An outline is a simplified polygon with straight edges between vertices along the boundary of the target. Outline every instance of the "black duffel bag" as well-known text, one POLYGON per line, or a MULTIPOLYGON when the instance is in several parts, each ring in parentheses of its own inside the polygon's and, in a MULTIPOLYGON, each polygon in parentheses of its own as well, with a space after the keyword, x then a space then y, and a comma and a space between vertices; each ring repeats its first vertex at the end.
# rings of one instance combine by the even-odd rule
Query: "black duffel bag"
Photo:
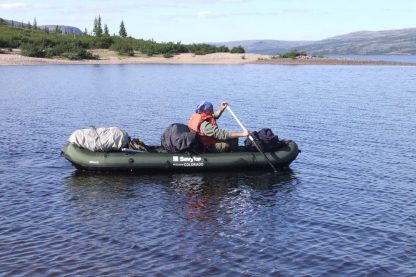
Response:
MULTIPOLYGON (((250 133, 250 134, 253 138, 262 151, 272 151, 276 150, 285 144, 284 141, 280 141, 277 135, 276 136, 270 128, 264 128, 259 131, 255 131, 250 133)), ((257 149, 251 140, 247 138, 245 141, 245 145, 248 151, 258 151, 257 149)))

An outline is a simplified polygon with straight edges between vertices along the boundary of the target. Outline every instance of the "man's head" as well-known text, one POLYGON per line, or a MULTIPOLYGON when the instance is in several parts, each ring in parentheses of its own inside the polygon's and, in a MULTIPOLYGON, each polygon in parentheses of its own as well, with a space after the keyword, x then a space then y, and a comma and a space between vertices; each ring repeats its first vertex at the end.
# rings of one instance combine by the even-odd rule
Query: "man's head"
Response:
POLYGON ((205 101, 201 103, 200 103, 197 107, 195 112, 201 114, 201 113, 205 113, 212 114, 213 112, 213 107, 212 103, 205 101))

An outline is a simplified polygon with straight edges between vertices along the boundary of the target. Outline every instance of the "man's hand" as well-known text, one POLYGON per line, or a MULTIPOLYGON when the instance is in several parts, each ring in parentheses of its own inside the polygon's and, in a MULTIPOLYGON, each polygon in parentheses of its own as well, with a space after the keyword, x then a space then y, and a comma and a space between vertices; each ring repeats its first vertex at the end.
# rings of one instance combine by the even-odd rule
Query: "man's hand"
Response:
POLYGON ((220 107, 214 114, 214 118, 217 119, 219 118, 226 108, 227 108, 228 104, 227 102, 221 102, 221 106, 220 107))
POLYGON ((250 134, 248 130, 242 132, 243 137, 248 137, 250 134))
POLYGON ((225 110, 228 105, 228 103, 226 102, 221 102, 221 107, 220 108, 223 112, 225 110))

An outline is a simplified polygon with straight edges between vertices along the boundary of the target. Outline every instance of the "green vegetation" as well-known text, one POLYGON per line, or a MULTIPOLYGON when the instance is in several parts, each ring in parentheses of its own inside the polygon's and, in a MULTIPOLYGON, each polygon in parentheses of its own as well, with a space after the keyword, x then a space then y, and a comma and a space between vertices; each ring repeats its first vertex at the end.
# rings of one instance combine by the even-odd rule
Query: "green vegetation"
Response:
POLYGON ((188 52, 193 53, 197 55, 202 55, 214 53, 219 52, 229 52, 229 51, 228 47, 222 46, 218 47, 207 44, 191 44, 193 45, 189 45, 185 46, 186 51, 184 51, 185 53, 188 52))
POLYGON ((304 52, 299 52, 299 51, 295 49, 295 50, 290 51, 284 54, 278 55, 282 58, 290 58, 294 59, 300 56, 306 56, 308 55, 304 52))
POLYGON ((172 58, 174 55, 170 53, 166 53, 162 55, 164 56, 162 57, 167 58, 172 58))
POLYGON ((107 24, 105 24, 104 27, 104 34, 105 36, 109 36, 109 30, 107 24))
POLYGON ((45 41, 33 41, 31 42, 26 42, 20 45, 22 55, 32 57, 45 57, 49 58, 56 57, 63 57, 72 60, 93 59, 97 59, 98 57, 87 51, 79 42, 75 41, 64 43, 56 43, 45 41))
MULTIPOLYGON (((123 20, 120 25, 119 36, 114 35, 110 35, 106 23, 103 30, 101 18, 99 15, 94 21, 94 26, 91 34, 89 34, 87 28, 81 35, 67 34, 57 26, 52 32, 48 29, 39 30, 35 18, 33 24, 25 24, 19 28, 13 21, 13 26, 7 25, 6 21, 0 18, 0 48, 20 48, 22 55, 33 57, 64 57, 70 59, 94 59, 99 58, 87 50, 93 49, 110 49, 116 51, 121 55, 129 56, 133 56, 137 53, 143 54, 148 56, 161 55, 168 58, 181 53, 193 53, 197 55, 202 55, 219 52, 231 52, 228 48, 224 46, 217 47, 207 44, 195 44, 187 45, 180 42, 165 42, 159 43, 152 40, 139 39, 128 37, 123 20)), ((233 47, 235 53, 245 53, 244 48, 240 47, 233 47)))
POLYGON ((117 51, 120 55, 127 56, 134 56, 134 49, 131 42, 123 40, 118 40, 114 42, 113 43, 110 47, 111 50, 117 51))
POLYGON ((230 52, 233 53, 245 53, 245 51, 243 47, 241 46, 236 46, 238 47, 233 47, 230 52))
POLYGON ((123 38, 127 37, 127 32, 123 21, 121 21, 119 32, 120 37, 125 37, 123 38))
POLYGON ((94 19, 94 25, 93 32, 95 36, 100 37, 102 36, 103 32, 102 26, 101 23, 101 18, 99 15, 97 20, 97 18, 94 19))
POLYGON ((45 57, 49 58, 56 57, 64 57, 70 59, 94 59, 98 58, 86 50, 95 45, 83 36, 77 36, 61 34, 61 32, 55 32, 49 33, 49 30, 34 30, 32 26, 25 28, 12 27, 7 25, 0 25, 0 48, 21 48, 21 54, 25 56, 36 57, 45 57))

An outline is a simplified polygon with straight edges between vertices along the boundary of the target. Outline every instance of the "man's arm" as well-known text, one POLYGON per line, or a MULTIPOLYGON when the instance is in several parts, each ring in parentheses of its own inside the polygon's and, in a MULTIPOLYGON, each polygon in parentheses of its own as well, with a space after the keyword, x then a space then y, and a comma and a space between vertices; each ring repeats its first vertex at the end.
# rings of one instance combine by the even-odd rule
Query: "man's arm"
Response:
POLYGON ((222 114, 228 105, 228 103, 226 102, 221 102, 221 105, 219 109, 215 112, 214 111, 213 117, 216 119, 218 119, 222 114))
POLYGON ((200 131, 206 135, 206 136, 213 137, 221 141, 224 141, 231 138, 247 137, 249 135, 248 131, 240 132, 229 132, 209 122, 205 121, 200 126, 200 131))

